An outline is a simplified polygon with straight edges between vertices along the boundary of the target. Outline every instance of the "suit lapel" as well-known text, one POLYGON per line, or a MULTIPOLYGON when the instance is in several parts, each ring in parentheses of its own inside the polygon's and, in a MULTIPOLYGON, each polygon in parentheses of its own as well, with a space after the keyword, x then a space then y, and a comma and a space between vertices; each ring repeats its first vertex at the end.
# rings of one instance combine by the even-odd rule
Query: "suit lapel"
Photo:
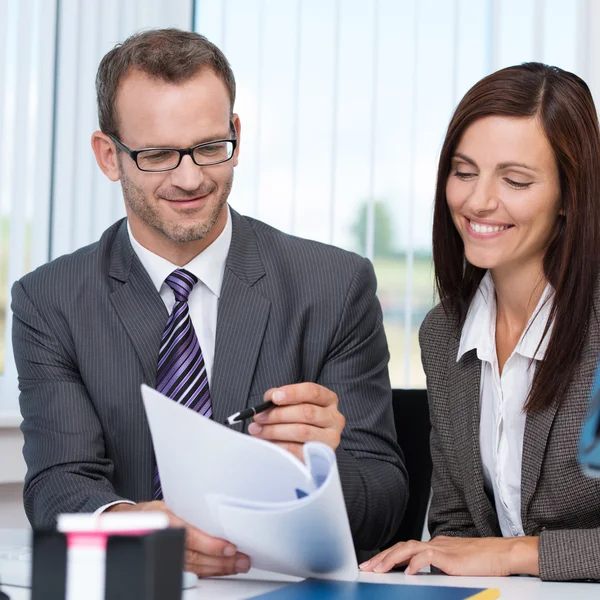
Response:
POLYGON ((550 406, 527 414, 523 443, 521 485, 521 516, 524 529, 528 528, 526 514, 539 480, 549 435, 556 413, 558 404, 554 403, 550 406))
POLYGON ((271 302, 252 286, 266 274, 258 250, 255 234, 250 224, 232 210, 232 224, 233 228, 231 245, 227 260, 218 312, 215 346, 215 355, 211 386, 211 394, 213 405, 213 419, 220 423, 229 415, 243 408, 247 405, 252 380, 267 324, 271 302))
POLYGON ((166 308, 150 278, 135 254, 128 237, 126 222, 124 221, 117 235, 111 258, 109 275, 121 283, 110 296, 110 300, 133 344, 140 360, 146 382, 151 388, 155 386, 158 352, 163 331, 168 315, 166 308))
POLYGON ((463 355, 457 363, 457 358, 460 336, 450 344, 448 364, 449 397, 452 404, 452 422, 455 435, 456 455, 462 462, 461 469, 466 502, 470 507, 474 522, 481 535, 497 535, 499 530, 495 510, 485 492, 479 439, 480 425, 480 399, 481 361, 477 358, 476 351, 472 350, 463 355))
POLYGON ((562 406, 570 407, 577 406, 583 393, 587 396, 592 384, 592 379, 595 372, 600 351, 600 327, 597 316, 600 312, 600 293, 597 287, 595 295, 595 307, 591 316, 582 352, 572 380, 566 391, 564 397, 550 406, 527 414, 523 446, 521 484, 521 514, 525 533, 528 534, 528 512, 540 478, 549 437, 558 409, 562 406))

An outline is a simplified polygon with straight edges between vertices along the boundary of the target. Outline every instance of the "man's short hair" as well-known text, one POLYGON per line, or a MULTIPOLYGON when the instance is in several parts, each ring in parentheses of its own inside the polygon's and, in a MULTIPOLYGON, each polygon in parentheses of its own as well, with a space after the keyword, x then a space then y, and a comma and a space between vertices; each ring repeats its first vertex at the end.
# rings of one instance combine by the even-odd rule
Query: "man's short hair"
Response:
POLYGON ((229 63, 220 49, 203 36, 199 34, 174 28, 143 31, 132 35, 105 55, 100 63, 96 77, 96 85, 99 125, 104 133, 118 137, 118 120, 115 104, 118 87, 123 77, 132 69, 139 69, 151 77, 175 84, 184 82, 192 78, 205 68, 211 69, 226 84, 231 104, 230 111, 233 112, 236 92, 235 79, 229 63))

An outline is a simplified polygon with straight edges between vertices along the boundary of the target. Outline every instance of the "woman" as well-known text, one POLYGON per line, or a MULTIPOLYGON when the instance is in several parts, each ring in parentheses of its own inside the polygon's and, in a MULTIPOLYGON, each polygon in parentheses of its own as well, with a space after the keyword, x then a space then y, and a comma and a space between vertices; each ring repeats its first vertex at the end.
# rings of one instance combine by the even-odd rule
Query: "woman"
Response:
POLYGON ((600 481, 584 477, 576 461, 577 446, 600 347, 600 135, 595 107, 588 87, 579 77, 557 68, 531 63, 500 70, 477 83, 461 101, 450 123, 440 158, 434 211, 433 256, 440 304, 429 313, 419 333, 430 405, 433 472, 429 527, 433 541, 399 543, 360 566, 366 571, 386 572, 395 565, 407 565, 406 573, 415 573, 428 565, 454 575, 491 575, 529 574, 552 580, 600 579, 600 481))

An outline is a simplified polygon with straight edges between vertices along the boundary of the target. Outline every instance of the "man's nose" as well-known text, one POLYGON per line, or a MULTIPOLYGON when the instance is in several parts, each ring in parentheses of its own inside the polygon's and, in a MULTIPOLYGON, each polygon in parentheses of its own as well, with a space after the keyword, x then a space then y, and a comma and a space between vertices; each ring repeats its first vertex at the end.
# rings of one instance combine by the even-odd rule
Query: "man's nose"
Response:
POLYGON ((195 164, 190 155, 185 155, 177 168, 171 171, 171 181, 173 185, 179 188, 192 191, 200 187, 204 180, 204 173, 203 168, 195 164))

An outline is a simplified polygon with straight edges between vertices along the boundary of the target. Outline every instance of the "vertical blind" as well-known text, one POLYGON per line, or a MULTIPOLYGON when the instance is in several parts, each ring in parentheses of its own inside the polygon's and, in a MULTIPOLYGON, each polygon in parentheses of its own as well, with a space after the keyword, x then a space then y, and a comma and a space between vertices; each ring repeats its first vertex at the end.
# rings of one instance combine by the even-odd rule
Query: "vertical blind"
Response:
POLYGON ((453 109, 467 89, 483 76, 501 67, 532 60, 548 62, 580 74, 594 85, 598 65, 590 33, 599 21, 599 4, 586 0, 346 0, 197 0, 194 28, 221 47, 231 61, 239 86, 236 109, 242 120, 241 156, 230 203, 239 210, 291 233, 360 252, 373 261, 378 277, 378 288, 391 355, 390 370, 393 387, 421 387, 425 385, 417 339, 419 324, 435 302, 431 258, 432 203, 439 150, 453 109))
POLYGON ((11 347, 10 286, 22 275, 53 258, 93 242, 112 222, 125 214, 119 186, 108 181, 97 168, 90 144, 91 134, 97 127, 94 81, 98 64, 102 56, 117 43, 139 29, 172 26, 190 30, 194 6, 191 0, 0 0, 0 354, 0 409, 14 409, 17 405, 17 382, 11 347))
POLYGON ((119 185, 108 183, 95 164, 89 139, 97 124, 93 81, 99 60, 116 43, 141 28, 173 26, 196 29, 220 46, 231 61, 238 83, 237 111, 242 119, 241 158, 231 199, 233 207, 291 233, 344 247, 367 255, 375 264, 391 356, 391 374, 394 387, 424 386, 416 334, 421 320, 434 301, 430 253, 431 212, 437 156, 450 115, 459 98, 478 79, 497 68, 529 60, 542 60, 579 73, 600 94, 600 2, 585 0, 163 0, 0 0, 0 391, 0 409, 17 407, 16 378, 10 343, 10 285, 24 273, 53 258, 95 241, 104 229, 124 213, 119 185))

